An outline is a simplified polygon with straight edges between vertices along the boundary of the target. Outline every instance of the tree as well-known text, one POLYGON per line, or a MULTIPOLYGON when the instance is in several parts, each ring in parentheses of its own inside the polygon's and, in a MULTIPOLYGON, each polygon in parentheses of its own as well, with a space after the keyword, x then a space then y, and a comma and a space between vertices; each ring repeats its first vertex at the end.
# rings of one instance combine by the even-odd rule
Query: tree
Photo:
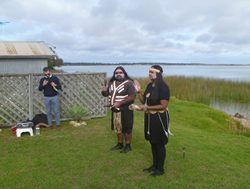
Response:
POLYGON ((53 70, 54 70, 54 67, 57 66, 62 66, 64 64, 63 59, 56 56, 49 58, 48 61, 48 67, 53 70))

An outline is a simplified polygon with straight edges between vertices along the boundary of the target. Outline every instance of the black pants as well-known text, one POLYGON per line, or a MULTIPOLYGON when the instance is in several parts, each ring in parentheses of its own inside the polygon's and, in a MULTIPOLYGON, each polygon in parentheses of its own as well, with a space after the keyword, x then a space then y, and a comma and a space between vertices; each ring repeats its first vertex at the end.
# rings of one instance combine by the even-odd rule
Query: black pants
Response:
MULTIPOLYGON (((122 133, 124 134, 128 134, 132 133, 133 125, 134 118, 133 111, 129 110, 125 110, 121 111, 121 117, 122 129, 122 133)), ((112 111, 111 120, 111 130, 114 130, 113 116, 113 112, 112 111)))
POLYGON ((151 145, 152 154, 153 158, 153 167, 154 167, 160 171, 164 171, 164 161, 165 163, 166 153, 165 144, 156 144, 150 143, 151 145))

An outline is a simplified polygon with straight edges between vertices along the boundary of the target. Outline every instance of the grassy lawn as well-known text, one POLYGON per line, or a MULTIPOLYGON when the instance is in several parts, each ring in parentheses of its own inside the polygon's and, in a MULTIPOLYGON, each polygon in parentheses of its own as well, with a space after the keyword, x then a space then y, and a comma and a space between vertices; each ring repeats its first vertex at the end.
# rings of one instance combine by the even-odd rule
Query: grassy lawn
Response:
POLYGON ((133 135, 132 151, 127 154, 111 151, 109 149, 116 141, 116 136, 110 129, 110 115, 104 118, 100 118, 89 120, 87 126, 77 127, 70 126, 67 122, 64 122, 61 129, 41 129, 41 135, 32 137, 25 135, 20 138, 16 138, 8 129, 4 129, 0 134, 0 189, 25 189, 29 188, 42 189, 85 189, 89 188, 94 189, 125 189, 129 188, 162 189, 168 188, 175 189, 184 189, 189 188, 206 189, 220 188, 231 189, 245 189, 250 188, 250 163, 249 159, 250 151, 250 137, 241 133, 238 129, 233 129, 235 124, 224 113, 210 109, 208 106, 185 101, 181 101, 173 98, 170 104, 171 130, 173 133, 167 146, 167 157, 165 166, 166 172, 163 176, 153 178, 147 174, 143 173, 142 169, 150 165, 151 161, 150 145, 144 140, 143 131, 143 114, 140 112, 135 112, 135 121, 133 135), (183 159, 183 148, 185 148, 185 156, 183 159))

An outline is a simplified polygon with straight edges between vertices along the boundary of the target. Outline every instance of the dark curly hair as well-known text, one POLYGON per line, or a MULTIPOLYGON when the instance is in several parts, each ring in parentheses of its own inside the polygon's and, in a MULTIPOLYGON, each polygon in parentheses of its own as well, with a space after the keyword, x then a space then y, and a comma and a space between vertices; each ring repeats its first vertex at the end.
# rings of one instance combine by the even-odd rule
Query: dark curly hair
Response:
POLYGON ((116 67, 113 73, 113 75, 110 80, 109 82, 112 82, 117 79, 115 79, 115 74, 116 70, 120 69, 121 70, 123 71, 125 77, 124 78, 124 79, 128 79, 133 81, 133 79, 129 77, 127 73, 123 67, 121 66, 117 66, 119 67, 116 67))

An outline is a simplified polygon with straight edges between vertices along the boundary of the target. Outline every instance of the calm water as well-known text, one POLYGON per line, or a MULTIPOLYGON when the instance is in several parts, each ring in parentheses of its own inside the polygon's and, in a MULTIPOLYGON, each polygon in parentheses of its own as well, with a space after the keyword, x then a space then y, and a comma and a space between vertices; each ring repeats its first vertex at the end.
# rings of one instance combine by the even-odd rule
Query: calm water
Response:
MULTIPOLYGON (((238 81, 245 81, 250 82, 250 65, 231 66, 201 65, 179 65, 181 66, 175 65, 163 65, 164 75, 169 76, 177 76, 198 77, 213 78, 229 80, 238 81)), ((64 66, 57 68, 69 73, 85 72, 89 73, 98 72, 106 72, 108 77, 112 76, 113 71, 118 65, 102 65, 100 66, 64 66)), ((133 77, 147 77, 148 73, 149 65, 125 65, 124 67, 129 75, 133 77)))
MULTIPOLYGON (((212 78, 217 79, 221 79, 235 81, 241 81, 250 82, 250 65, 229 66, 215 65, 164 65, 163 68, 165 76, 176 76, 197 77, 212 78)), ((63 66, 57 69, 60 69, 67 73, 79 73, 85 72, 83 73, 103 72, 107 73, 107 77, 112 77, 113 71, 118 65, 103 65, 101 66, 63 66)), ((248 118, 250 118, 250 109, 249 105, 243 104, 237 103, 239 104, 233 103, 226 103, 212 102, 210 106, 225 112, 231 115, 233 115, 238 112, 248 118)), ((122 67, 124 67, 128 74, 132 77, 147 77, 148 73, 149 65, 126 65, 122 67)))
POLYGON ((236 115, 234 114, 239 113, 245 117, 249 119, 250 119, 250 106, 246 104, 238 103, 225 103, 213 102, 209 105, 214 108, 225 112, 229 114, 230 115, 236 115))

